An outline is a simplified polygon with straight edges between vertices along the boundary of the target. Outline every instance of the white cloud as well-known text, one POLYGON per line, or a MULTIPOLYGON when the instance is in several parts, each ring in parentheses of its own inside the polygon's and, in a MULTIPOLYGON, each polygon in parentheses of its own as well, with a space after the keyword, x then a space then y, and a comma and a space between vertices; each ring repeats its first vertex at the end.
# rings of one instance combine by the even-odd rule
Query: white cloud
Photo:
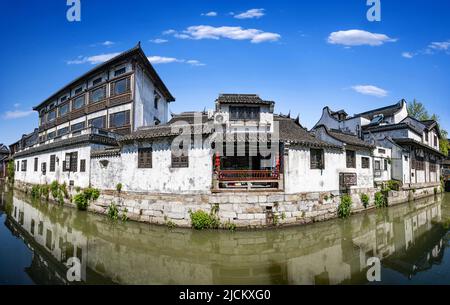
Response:
POLYGON ((203 13, 200 15, 210 17, 214 17, 218 15, 218 13, 213 11, 211 11, 207 13, 203 13))
POLYGON ((217 40, 223 38, 235 40, 249 40, 253 43, 258 43, 270 41, 276 41, 280 39, 281 35, 276 33, 266 32, 256 29, 243 29, 242 27, 234 26, 236 27, 226 26, 216 27, 205 25, 200 25, 198 26, 191 26, 189 27, 181 33, 176 32, 171 32, 176 38, 185 39, 201 40, 204 39, 213 39, 217 40))
POLYGON ((413 57, 416 55, 410 52, 404 52, 400 55, 402 55, 402 57, 409 59, 413 58, 413 57))
POLYGON ((173 57, 153 56, 149 56, 148 59, 152 64, 160 64, 179 63, 183 63, 188 64, 194 66, 205 66, 205 64, 197 60, 192 60, 178 59, 173 57))
POLYGON ((172 35, 176 33, 178 31, 172 30, 174 29, 170 29, 165 31, 161 34, 166 35, 172 35))
POLYGON ((166 39, 157 38, 149 41, 156 44, 161 44, 166 43, 169 41, 166 39))
POLYGON ((352 88, 354 91, 364 95, 368 95, 378 97, 385 97, 388 95, 388 91, 372 85, 355 85, 357 86, 353 86, 352 88))
POLYGON ((450 41, 446 41, 442 42, 432 42, 428 47, 431 49, 441 51, 445 51, 450 49, 450 41))
POLYGON ((180 62, 181 61, 177 59, 172 57, 153 56, 149 56, 148 59, 152 64, 164 64, 176 62, 180 62))
POLYGON ((205 66, 205 64, 200 62, 201 61, 195 60, 187 60, 186 63, 191 65, 194 66, 205 66))
POLYGON ((357 30, 353 29, 354 30, 341 31, 333 32, 329 35, 328 39, 328 43, 333 44, 338 44, 346 46, 358 46, 365 45, 374 46, 378 46, 382 45, 387 42, 394 42, 398 39, 393 39, 388 36, 384 34, 373 33, 361 30, 357 30))
POLYGON ((234 18, 241 19, 248 19, 259 18, 265 15, 263 7, 258 9, 252 9, 248 10, 245 12, 235 15, 234 14, 234 18))
POLYGON ((67 61, 67 64, 71 65, 72 64, 85 64, 83 63, 97 64, 105 62, 119 55, 121 53, 119 52, 115 53, 110 53, 97 55, 86 57, 82 56, 78 56, 77 59, 67 61))
MULTIPOLYGON (((34 111, 32 110, 26 111, 18 110, 14 110, 12 111, 6 111, 4 115, 3 116, 4 119, 14 119, 23 118, 28 116, 34 113, 34 111)), ((17 106, 15 105, 14 105, 15 107, 17 106)))
POLYGON ((110 41, 105 41, 101 43, 103 46, 111 46, 115 44, 114 42, 110 41))

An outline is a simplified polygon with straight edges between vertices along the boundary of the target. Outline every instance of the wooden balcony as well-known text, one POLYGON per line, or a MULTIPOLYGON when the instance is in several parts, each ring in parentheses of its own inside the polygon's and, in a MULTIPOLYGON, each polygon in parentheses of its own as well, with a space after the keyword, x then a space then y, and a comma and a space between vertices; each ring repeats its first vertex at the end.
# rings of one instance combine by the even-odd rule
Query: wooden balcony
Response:
POLYGON ((270 181, 279 179, 279 173, 275 170, 220 170, 218 173, 218 177, 219 181, 270 181))

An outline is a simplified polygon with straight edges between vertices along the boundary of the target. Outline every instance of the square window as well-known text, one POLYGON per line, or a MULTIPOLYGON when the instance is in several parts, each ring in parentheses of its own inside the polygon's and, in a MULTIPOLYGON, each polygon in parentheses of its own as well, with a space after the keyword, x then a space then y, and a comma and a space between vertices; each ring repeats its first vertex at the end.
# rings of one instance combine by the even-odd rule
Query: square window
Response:
POLYGON ((114 76, 116 77, 125 73, 126 72, 126 68, 124 67, 120 69, 114 71, 114 76))
POLYGON ((323 169, 325 168, 324 163, 324 150, 320 149, 310 149, 310 168, 313 169, 323 169))
POLYGON ((94 79, 92 83, 93 86, 100 84, 102 82, 102 78, 100 77, 95 79, 94 79))

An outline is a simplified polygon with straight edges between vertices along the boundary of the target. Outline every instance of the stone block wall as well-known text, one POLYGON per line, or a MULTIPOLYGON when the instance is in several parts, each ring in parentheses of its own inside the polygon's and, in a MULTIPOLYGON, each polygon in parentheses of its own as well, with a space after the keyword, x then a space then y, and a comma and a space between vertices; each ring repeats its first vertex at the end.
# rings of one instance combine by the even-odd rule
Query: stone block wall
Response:
MULTIPOLYGON (((286 194, 282 192, 229 192, 206 194, 170 194, 134 193, 111 191, 102 191, 99 199, 91 203, 88 210, 96 213, 107 214, 108 207, 112 202, 118 207, 120 214, 125 213, 130 220, 161 225, 174 225, 180 227, 191 227, 190 211, 194 212, 200 210, 210 213, 212 210, 216 210, 221 223, 225 229, 229 224, 233 224, 238 228, 251 229, 304 224, 328 220, 337 217, 337 209, 342 194, 338 191, 332 192, 316 192, 292 194, 286 194)), ((437 186, 428 185, 414 190, 390 191, 388 198, 389 206, 415 199, 434 195, 434 188, 441 189, 437 186)), ((369 205, 366 209, 374 208, 374 197, 377 190, 375 188, 349 190, 352 198, 352 213, 357 213, 365 210, 359 196, 363 193, 368 195, 370 199, 369 205)), ((20 183, 14 187, 23 190, 31 190, 31 185, 20 183)), ((66 202, 69 206, 74 206, 74 203, 66 202)), ((76 192, 71 190, 72 195, 76 192)))

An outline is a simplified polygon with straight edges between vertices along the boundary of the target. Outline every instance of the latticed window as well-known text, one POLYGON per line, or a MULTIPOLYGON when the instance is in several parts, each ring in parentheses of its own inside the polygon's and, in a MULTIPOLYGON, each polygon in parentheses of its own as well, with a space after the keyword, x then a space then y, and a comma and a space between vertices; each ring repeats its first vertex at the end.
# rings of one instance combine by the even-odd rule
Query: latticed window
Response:
POLYGON ((176 154, 173 150, 172 153, 171 159, 172 167, 175 168, 185 168, 189 167, 189 160, 188 151, 182 147, 180 147, 181 150, 177 153, 176 154))
POLYGON ((347 150, 346 153, 346 167, 349 168, 356 168, 356 155, 355 151, 347 150))
POLYGON ((362 157, 361 160, 361 167, 364 169, 366 169, 370 168, 370 159, 367 157, 362 157))
POLYGON ((86 161, 87 160, 83 159, 81 160, 80 161, 80 172, 85 172, 86 170, 86 161))
POLYGON ((138 168, 152 168, 152 148, 139 148, 138 151, 138 168))
POLYGON ((230 112, 231 120, 259 120, 260 108, 258 107, 236 106, 230 106, 230 112))
POLYGON ((110 120, 109 125, 111 128, 118 127, 122 127, 130 124, 130 112, 128 109, 127 111, 119 112, 111 114, 110 115, 110 120))
POLYGON ((113 96, 122 94, 128 92, 130 89, 130 78, 128 77, 111 83, 111 95, 113 96))
POLYGON ((437 170, 437 165, 434 163, 430 163, 430 172, 436 172, 437 170))
POLYGON ((21 166, 21 171, 26 171, 27 169, 27 160, 23 160, 21 166))
POLYGON ((420 170, 424 170, 424 162, 422 157, 417 157, 417 159, 415 160, 413 160, 412 165, 413 169, 420 170))
POLYGON ((91 90, 90 97, 90 102, 98 102, 102 100, 106 97, 106 87, 104 86, 102 87, 101 87, 92 91, 91 90))
POLYGON ((69 171, 76 172, 77 170, 78 154, 77 152, 73 152, 71 153, 66 153, 65 155, 65 159, 63 162, 63 171, 69 171))
POLYGON ((323 169, 325 168, 324 159, 324 151, 321 149, 311 149, 310 152, 310 168, 313 169, 323 169))
POLYGON ((50 158, 50 162, 49 171, 51 172, 55 172, 56 157, 55 155, 51 155, 50 158))

